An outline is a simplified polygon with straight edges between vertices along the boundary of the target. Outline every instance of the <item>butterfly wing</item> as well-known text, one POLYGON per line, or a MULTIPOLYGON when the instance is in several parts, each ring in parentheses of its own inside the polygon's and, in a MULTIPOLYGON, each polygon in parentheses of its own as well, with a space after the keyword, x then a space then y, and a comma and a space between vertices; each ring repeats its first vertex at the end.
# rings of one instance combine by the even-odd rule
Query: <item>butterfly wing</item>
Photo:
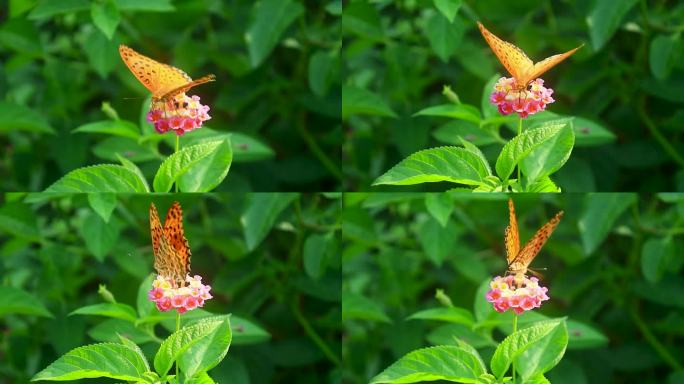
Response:
POLYGON ((191 253, 187 239, 184 234, 184 230, 182 220, 182 210, 179 202, 174 202, 168 211, 164 224, 163 232, 165 237, 173 250, 176 259, 174 263, 174 277, 183 281, 190 270, 191 253))
POLYGON ((520 252, 514 259, 513 261, 509 262, 509 265, 515 263, 522 267, 522 269, 527 269, 527 268, 558 225, 563 215, 563 211, 559 211, 551 220, 541 227, 529 241, 525 245, 520 252))
POLYGON ((154 267, 158 274, 164 277, 169 277, 176 280, 176 276, 174 264, 178 256, 174 248, 172 247, 164 233, 157 211, 156 206, 152 203, 150 207, 150 222, 151 234, 154 258, 154 267))
POLYGON ((512 199, 509 199, 508 203, 509 209, 509 225, 505 231, 505 237, 506 255, 508 264, 510 264, 517 256, 519 252, 520 248, 519 234, 514 204, 512 199))
POLYGON ((564 53, 551 56, 541 61, 536 63, 524 74, 523 79, 525 83, 527 83, 539 77, 553 67, 571 55, 576 51, 584 45, 582 45, 564 53))
POLYGON ((204 77, 194 82, 184 71, 169 65, 158 62, 137 52, 129 47, 120 44, 119 51, 122 59, 135 76, 152 94, 155 99, 167 99, 195 86, 211 80, 206 79, 214 75, 204 77))
POLYGON ((211 74, 199 78, 169 91, 159 98, 167 100, 181 93, 184 93, 195 86, 209 82, 215 81, 215 75, 211 74))
POLYGON ((525 74, 532 68, 533 63, 521 49, 510 43, 502 40, 489 31, 479 22, 477 22, 479 28, 483 36, 488 44, 499 60, 513 77, 521 84, 520 80, 524 78, 525 74))

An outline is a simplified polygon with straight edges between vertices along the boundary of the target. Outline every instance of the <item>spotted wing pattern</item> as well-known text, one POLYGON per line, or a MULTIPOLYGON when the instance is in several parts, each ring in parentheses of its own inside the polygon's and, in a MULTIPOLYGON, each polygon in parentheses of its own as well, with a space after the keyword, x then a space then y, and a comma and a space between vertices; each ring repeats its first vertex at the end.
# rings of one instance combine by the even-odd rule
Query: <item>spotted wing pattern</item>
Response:
POLYGON ((551 220, 541 227, 529 241, 525 245, 519 253, 513 260, 509 262, 509 268, 514 265, 515 265, 514 271, 525 273, 530 264, 539 252, 542 247, 551 235, 559 223, 563 215, 563 211, 559 211, 551 220))
POLYGON ((121 57, 124 62, 139 81, 151 92, 154 99, 163 100, 167 100, 178 94, 185 92, 194 86, 215 80, 215 75, 208 75, 193 81, 184 71, 172 66, 158 62, 137 52, 129 47, 120 44, 119 49, 121 57))
POLYGON ((159 218, 156 206, 152 203, 150 207, 150 222, 151 234, 154 257, 154 267, 159 275, 170 278, 178 283, 182 283, 190 269, 190 252, 187 240, 184 235, 182 224, 182 211, 179 204, 176 201, 169 210, 163 228, 159 218))
POLYGON ((507 262, 510 264, 516 257, 518 255, 520 248, 520 244, 518 227, 514 204, 512 199, 509 199, 508 203, 509 209, 509 225, 505 231, 505 241, 507 262))

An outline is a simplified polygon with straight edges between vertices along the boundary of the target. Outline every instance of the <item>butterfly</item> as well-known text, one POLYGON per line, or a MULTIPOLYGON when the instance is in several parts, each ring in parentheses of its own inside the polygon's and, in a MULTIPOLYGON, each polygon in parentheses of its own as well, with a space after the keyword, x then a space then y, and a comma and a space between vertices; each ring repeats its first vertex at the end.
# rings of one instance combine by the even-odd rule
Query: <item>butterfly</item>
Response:
POLYGON ((172 66, 158 62, 141 54, 122 44, 119 47, 121 58, 135 76, 152 94, 153 102, 166 101, 173 99, 176 95, 187 92, 191 88, 204 83, 215 81, 215 75, 211 74, 207 75, 196 80, 192 80, 184 71, 172 66))
POLYGON ((509 199, 508 203, 509 209, 509 225, 505 231, 505 238, 506 256, 508 265, 507 272, 518 276, 525 275, 530 264, 558 225, 563 215, 563 211, 558 212, 552 219, 540 228, 521 250, 519 236, 517 221, 513 200, 509 199))
POLYGON ((535 63, 518 47, 497 37, 488 30, 480 23, 480 22, 476 22, 484 38, 499 60, 516 81, 516 89, 521 90, 527 87, 528 84, 571 55, 576 51, 583 46, 583 44, 571 50, 564 53, 551 56, 539 62, 535 63))
POLYGON ((171 279, 181 286, 190 270, 190 264, 191 254, 188 242, 185 236, 182 221, 182 210, 179 202, 174 202, 168 211, 165 219, 164 226, 162 227, 156 207, 152 202, 150 206, 150 222, 151 234, 154 257, 154 267, 160 276, 171 279))

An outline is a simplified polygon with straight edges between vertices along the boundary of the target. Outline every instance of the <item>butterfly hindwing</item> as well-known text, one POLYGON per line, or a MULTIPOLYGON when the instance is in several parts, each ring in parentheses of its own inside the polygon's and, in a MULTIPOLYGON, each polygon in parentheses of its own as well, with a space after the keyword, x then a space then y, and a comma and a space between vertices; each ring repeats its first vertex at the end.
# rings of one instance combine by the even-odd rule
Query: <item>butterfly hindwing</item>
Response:
POLYGON ((509 209, 509 225, 505 231, 505 240, 506 254, 508 265, 517 257, 520 249, 520 244, 518 227, 514 204, 512 199, 509 199, 508 203, 509 209))
POLYGON ((182 208, 178 202, 174 202, 168 210, 163 229, 165 237, 177 254, 178 272, 184 279, 186 274, 190 272, 190 264, 191 254, 188 242, 185 236, 182 219, 182 208))
POLYGON ((190 252, 189 248, 183 232, 182 223, 182 212, 178 203, 174 203, 170 209, 166 219, 164 227, 162 227, 155 205, 152 203, 150 207, 150 223, 154 260, 154 267, 158 274, 165 277, 170 278, 179 283, 185 280, 185 276, 189 272, 190 252))

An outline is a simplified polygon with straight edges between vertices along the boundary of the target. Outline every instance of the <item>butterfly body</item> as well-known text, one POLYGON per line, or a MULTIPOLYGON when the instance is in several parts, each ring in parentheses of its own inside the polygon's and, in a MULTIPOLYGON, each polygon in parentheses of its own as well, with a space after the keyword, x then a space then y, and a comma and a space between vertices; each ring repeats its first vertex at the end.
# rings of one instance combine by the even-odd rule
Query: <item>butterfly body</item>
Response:
POLYGON ((122 59, 134 75, 152 94, 153 102, 166 102, 172 100, 175 96, 186 92, 190 89, 198 85, 209 82, 215 81, 215 75, 210 74, 194 80, 180 69, 169 65, 158 62, 137 52, 129 47, 120 44, 119 51, 122 59))
POLYGON ((543 225, 525 245, 521 250, 520 247, 519 235, 517 221, 514 204, 511 198, 508 202, 509 208, 509 225, 505 231, 506 256, 508 265, 507 272, 516 276, 521 277, 527 273, 529 266, 547 240, 551 235, 559 223, 563 215, 563 211, 558 212, 550 221, 543 225))
POLYGON ((168 210, 163 227, 159 218, 156 206, 152 203, 150 207, 150 222, 151 234, 154 257, 154 267, 160 276, 170 279, 177 285, 182 286, 187 274, 190 272, 190 264, 191 254, 188 242, 185 236, 182 221, 182 210, 179 202, 175 202, 168 210))
POLYGON ((577 51, 582 45, 564 53, 551 56, 539 62, 535 63, 518 47, 499 38, 488 30, 478 21, 478 26, 483 36, 488 44, 499 60, 515 80, 515 90, 525 90, 530 82, 541 76, 544 73, 577 51))

